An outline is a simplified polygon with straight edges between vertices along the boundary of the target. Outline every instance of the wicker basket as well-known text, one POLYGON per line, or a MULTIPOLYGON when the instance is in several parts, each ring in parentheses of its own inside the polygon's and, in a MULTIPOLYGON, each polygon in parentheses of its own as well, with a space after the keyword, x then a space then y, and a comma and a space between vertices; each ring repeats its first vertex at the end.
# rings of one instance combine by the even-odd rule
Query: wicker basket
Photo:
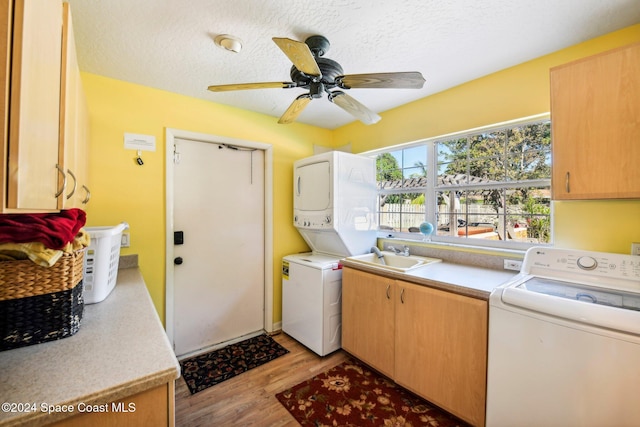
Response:
POLYGON ((56 340, 73 335, 79 330, 84 307, 82 278, 83 264, 83 249, 70 254, 64 254, 54 266, 48 268, 37 265, 29 260, 0 262, 0 351, 56 340))

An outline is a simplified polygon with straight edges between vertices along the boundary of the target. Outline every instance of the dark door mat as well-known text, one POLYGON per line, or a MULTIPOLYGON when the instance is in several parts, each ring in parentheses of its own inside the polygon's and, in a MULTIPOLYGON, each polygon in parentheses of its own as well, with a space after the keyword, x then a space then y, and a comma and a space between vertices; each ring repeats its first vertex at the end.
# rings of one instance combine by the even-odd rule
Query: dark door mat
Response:
POLYGON ((249 370, 260 366, 289 352, 269 336, 264 334, 225 347, 211 352, 185 359, 180 362, 182 375, 191 393, 191 395, 229 379, 249 370))

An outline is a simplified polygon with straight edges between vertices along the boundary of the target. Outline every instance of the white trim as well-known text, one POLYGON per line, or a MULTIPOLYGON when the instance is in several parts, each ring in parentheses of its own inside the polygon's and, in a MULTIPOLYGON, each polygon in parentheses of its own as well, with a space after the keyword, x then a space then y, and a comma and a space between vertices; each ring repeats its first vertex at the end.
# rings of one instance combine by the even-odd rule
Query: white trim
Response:
POLYGON ((225 347, 234 344, 259 336, 264 334, 264 331, 257 331, 224 342, 215 344, 186 353, 177 357, 179 361, 181 361, 201 354, 205 354, 225 347))
POLYGON ((166 128, 165 188, 166 210, 165 233, 165 316, 166 330, 170 343, 174 346, 174 330, 173 326, 174 316, 173 306, 174 298, 174 271, 173 256, 174 250, 173 239, 174 217, 173 213, 174 193, 173 182, 174 178, 173 161, 173 146, 176 138, 215 143, 220 143, 243 147, 264 150, 264 171, 265 175, 264 186, 265 203, 264 210, 265 221, 264 228, 265 237, 264 244, 264 312, 263 327, 268 334, 274 331, 273 316, 273 147, 269 144, 208 134, 197 133, 178 129, 166 128))
POLYGON ((536 122, 538 121, 550 119, 550 112, 539 114, 489 125, 473 128, 467 130, 449 133, 408 142, 385 147, 373 150, 362 152, 357 154, 369 157, 374 157, 381 153, 385 153, 408 148, 415 146, 423 145, 430 141, 439 141, 454 138, 461 137, 480 132, 487 132, 504 128, 515 125, 523 125, 536 122))

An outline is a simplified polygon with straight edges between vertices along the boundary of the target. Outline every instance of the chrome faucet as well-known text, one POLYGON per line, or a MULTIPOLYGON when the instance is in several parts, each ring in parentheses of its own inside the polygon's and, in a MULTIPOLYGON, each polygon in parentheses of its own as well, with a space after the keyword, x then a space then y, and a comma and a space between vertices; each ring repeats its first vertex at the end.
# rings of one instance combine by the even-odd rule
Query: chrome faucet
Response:
POLYGON ((375 253, 381 264, 386 265, 386 263, 384 259, 384 256, 378 248, 379 247, 373 246, 370 251, 371 253, 375 253))
POLYGON ((396 249, 394 246, 388 246, 388 250, 389 250, 395 253, 396 255, 409 256, 410 254, 409 250, 410 250, 408 246, 404 245, 406 246, 403 246, 403 250, 396 249))

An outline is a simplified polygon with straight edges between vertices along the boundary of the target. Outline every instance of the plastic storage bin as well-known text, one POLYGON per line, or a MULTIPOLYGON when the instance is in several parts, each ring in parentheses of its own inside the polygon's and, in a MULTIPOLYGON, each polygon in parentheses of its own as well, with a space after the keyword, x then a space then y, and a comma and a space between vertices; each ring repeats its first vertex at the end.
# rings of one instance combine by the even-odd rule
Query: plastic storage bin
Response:
POLYGON ((124 222, 114 227, 84 227, 90 238, 90 244, 85 253, 84 260, 84 276, 83 280, 84 286, 84 303, 89 304, 101 302, 110 294, 116 284, 122 234, 124 230, 129 228, 128 224, 124 222))

